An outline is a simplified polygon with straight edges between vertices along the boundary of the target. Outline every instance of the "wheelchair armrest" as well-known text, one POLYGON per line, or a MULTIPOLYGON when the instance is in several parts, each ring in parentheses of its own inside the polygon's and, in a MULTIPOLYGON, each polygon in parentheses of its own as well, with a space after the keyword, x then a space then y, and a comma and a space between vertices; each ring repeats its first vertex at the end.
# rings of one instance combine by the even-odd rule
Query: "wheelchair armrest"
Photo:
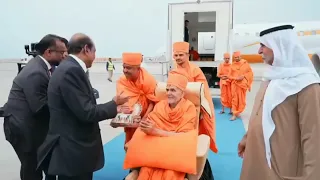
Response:
POLYGON ((197 158, 201 157, 205 157, 207 154, 209 150, 210 143, 210 139, 209 136, 202 134, 198 136, 197 152, 197 158))
POLYGON ((190 180, 198 180, 201 178, 204 168, 206 162, 209 149, 210 144, 210 140, 209 136, 203 134, 198 136, 197 153, 197 174, 193 175, 194 174, 187 174, 187 179, 190 180))

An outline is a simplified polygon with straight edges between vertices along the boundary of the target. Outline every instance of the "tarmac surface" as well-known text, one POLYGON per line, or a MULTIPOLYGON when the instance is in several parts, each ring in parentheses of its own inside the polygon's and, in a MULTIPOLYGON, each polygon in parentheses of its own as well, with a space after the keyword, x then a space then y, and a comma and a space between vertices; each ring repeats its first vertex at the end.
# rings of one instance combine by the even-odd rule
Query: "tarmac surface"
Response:
MULTIPOLYGON (((13 149, 9 143, 5 139, 2 126, 0 130, 0 179, 5 180, 19 180, 20 163, 13 149)), ((105 70, 105 63, 95 63, 90 70, 90 79, 93 87, 97 89, 100 94, 100 98, 96 101, 99 103, 103 103, 111 100, 115 94, 116 90, 115 80, 119 78, 120 74, 119 68, 113 78, 114 80, 112 83, 107 80, 108 76, 105 70)), ((0 80, 1 84, 0 93, 0 107, 7 101, 8 94, 11 87, 13 78, 17 75, 17 64, 13 63, 6 63, 2 62, 0 65, 0 80)), ((252 67, 255 74, 255 80, 253 84, 252 89, 247 95, 247 105, 246 109, 241 116, 245 129, 247 129, 248 124, 250 115, 252 108, 255 95, 257 93, 260 83, 262 72, 265 66, 260 64, 253 64, 252 67)), ((103 143, 106 143, 124 131, 120 128, 115 129, 109 126, 110 121, 104 121, 100 123, 101 132, 103 143)), ((163 76, 159 74, 154 75, 156 79, 160 81, 164 81, 163 76)), ((218 91, 215 89, 212 93, 213 95, 217 95, 218 91)), ((3 118, 0 118, 0 123, 3 124, 3 118)), ((149 70, 150 73, 155 71, 149 70)))

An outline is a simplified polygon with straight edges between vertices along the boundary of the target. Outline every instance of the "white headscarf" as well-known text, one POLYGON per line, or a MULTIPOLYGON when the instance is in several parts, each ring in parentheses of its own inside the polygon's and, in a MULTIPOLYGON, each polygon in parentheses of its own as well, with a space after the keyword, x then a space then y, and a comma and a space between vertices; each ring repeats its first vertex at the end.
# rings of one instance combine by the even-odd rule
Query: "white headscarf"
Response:
POLYGON ((288 96, 296 94, 309 85, 316 83, 320 83, 320 79, 307 53, 300 43, 297 34, 291 29, 290 29, 273 32, 265 35, 261 37, 261 43, 273 50, 274 56, 274 60, 272 66, 269 66, 264 74, 264 80, 270 81, 270 82, 264 96, 262 122, 264 140, 265 144, 266 156, 269 167, 271 168, 271 160, 270 139, 275 129, 275 125, 271 115, 274 108, 285 100, 288 96))

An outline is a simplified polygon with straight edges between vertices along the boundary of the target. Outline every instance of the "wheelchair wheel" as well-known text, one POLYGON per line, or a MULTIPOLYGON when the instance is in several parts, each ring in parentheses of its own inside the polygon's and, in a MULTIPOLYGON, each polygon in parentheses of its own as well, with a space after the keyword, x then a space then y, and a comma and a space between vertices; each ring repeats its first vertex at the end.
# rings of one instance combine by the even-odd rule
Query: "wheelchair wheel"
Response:
POLYGON ((200 180, 214 180, 214 178, 210 164, 208 160, 209 159, 207 159, 205 164, 203 172, 200 178, 200 180))

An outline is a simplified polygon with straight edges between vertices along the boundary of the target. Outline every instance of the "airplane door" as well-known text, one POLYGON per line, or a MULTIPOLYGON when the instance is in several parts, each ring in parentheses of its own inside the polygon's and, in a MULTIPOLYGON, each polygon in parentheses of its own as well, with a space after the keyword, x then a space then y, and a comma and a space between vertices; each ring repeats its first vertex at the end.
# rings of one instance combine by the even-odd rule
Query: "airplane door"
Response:
POLYGON ((180 3, 173 3, 169 4, 168 13, 169 18, 168 19, 168 40, 167 59, 172 61, 172 43, 180 41, 184 41, 184 12, 207 12, 216 11, 216 31, 215 36, 216 34, 215 55, 215 59, 219 60, 223 60, 223 53, 229 52, 229 39, 230 29, 232 26, 232 1, 228 0, 224 1, 207 1, 198 3, 194 2, 180 3))

